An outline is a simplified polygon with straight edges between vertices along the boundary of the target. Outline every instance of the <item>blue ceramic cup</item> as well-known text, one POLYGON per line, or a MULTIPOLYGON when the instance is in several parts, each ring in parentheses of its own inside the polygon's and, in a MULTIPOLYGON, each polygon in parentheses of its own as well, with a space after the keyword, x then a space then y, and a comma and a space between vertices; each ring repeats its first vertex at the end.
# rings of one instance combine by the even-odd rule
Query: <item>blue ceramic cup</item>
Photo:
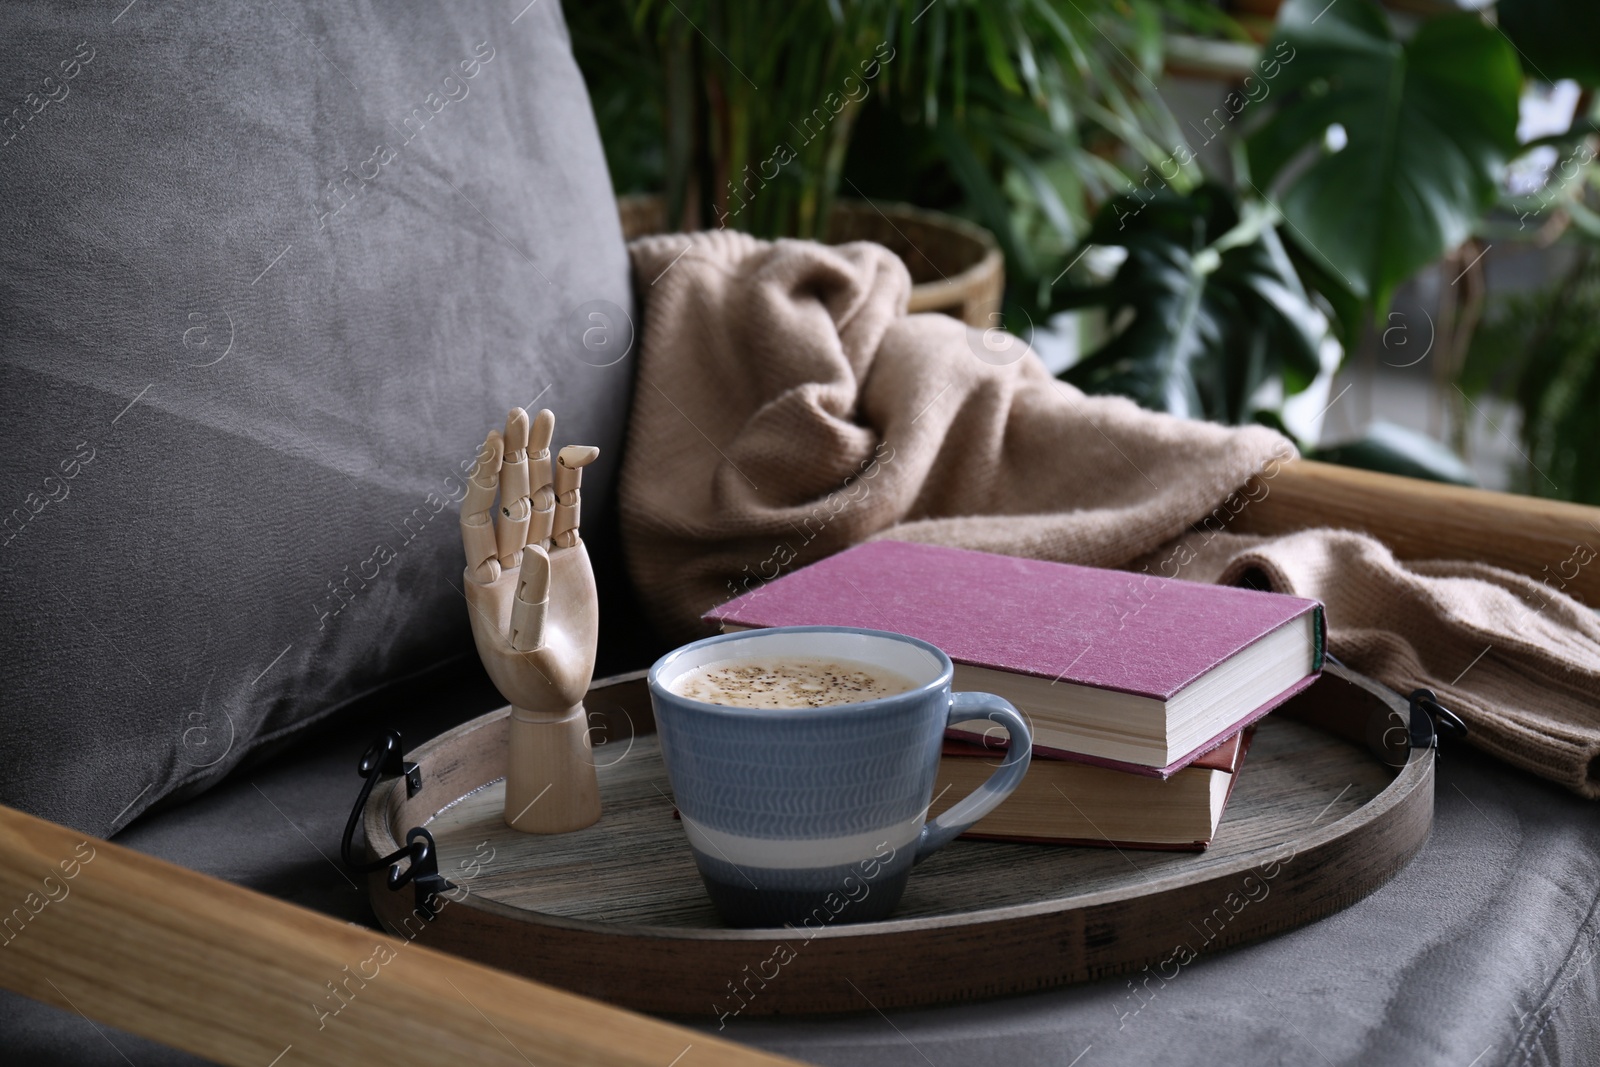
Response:
POLYGON ((731 926, 823 925, 884 919, 898 903, 912 867, 970 827, 1014 791, 1028 769, 1032 738, 1027 724, 1010 703, 989 693, 951 693, 952 661, 935 646, 901 634, 841 627, 787 627, 726 634, 695 642, 666 655, 653 666, 648 679, 664 760, 684 829, 713 903, 724 921, 731 926), (877 667, 914 681, 908 691, 854 703, 795 709, 746 708, 713 704, 678 695, 671 688, 686 672, 724 661, 767 662, 793 658, 818 659, 877 667), (1005 759, 984 785, 931 822, 927 820, 945 728, 952 723, 986 718, 1006 729, 1012 742, 1005 759))

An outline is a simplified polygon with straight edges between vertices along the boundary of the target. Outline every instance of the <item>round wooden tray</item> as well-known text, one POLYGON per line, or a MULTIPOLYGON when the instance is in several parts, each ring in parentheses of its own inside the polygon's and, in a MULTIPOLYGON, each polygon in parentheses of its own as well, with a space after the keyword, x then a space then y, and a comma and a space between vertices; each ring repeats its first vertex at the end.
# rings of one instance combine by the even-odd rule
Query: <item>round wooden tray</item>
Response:
POLYGON ((1010 994, 1151 967, 1169 973, 1200 954, 1286 930, 1347 906, 1382 885, 1418 851, 1432 826, 1432 750, 1412 749, 1397 773, 1364 745, 1307 724, 1315 720, 1353 738, 1364 737, 1374 696, 1352 684, 1327 676, 1261 723, 1214 843, 1202 854, 957 841, 917 868, 891 921, 806 929, 734 930, 718 925, 675 815, 642 675, 599 682, 585 700, 593 720, 604 815, 595 826, 567 835, 535 836, 512 831, 502 819, 508 708, 488 714, 429 741, 408 755, 421 767, 422 788, 410 798, 400 777, 378 783, 363 815, 369 858, 393 852, 409 827, 425 826, 437 842, 439 872, 454 884, 431 923, 417 916, 411 887, 391 892, 381 871, 370 878, 376 914, 390 931, 523 975, 638 1010, 685 1015, 845 1012, 1010 994))

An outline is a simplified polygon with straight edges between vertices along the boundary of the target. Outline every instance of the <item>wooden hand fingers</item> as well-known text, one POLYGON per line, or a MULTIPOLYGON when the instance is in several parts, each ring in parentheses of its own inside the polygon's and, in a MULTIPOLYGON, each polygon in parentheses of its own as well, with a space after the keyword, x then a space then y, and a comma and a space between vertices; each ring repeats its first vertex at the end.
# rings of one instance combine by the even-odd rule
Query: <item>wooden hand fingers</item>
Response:
POLYGON ((481 583, 491 583, 499 577, 501 569, 492 511, 503 459, 503 441, 499 430, 491 429, 477 458, 462 505, 460 523, 468 575, 471 580, 481 583))
POLYGON ((518 576, 509 639, 517 651, 541 648, 550 577, 549 552, 579 546, 581 470, 599 456, 594 446, 567 446, 553 460, 550 447, 556 419, 549 409, 540 410, 531 420, 522 408, 513 408, 508 414, 504 431, 490 430, 473 469, 462 506, 460 522, 469 580, 484 586, 521 567, 531 567, 533 572, 518 576))
POLYGON ((554 470, 555 518, 551 536, 555 548, 571 548, 579 543, 581 469, 598 458, 599 450, 593 446, 567 446, 559 452, 554 470))
POLYGON ((546 408, 531 419, 520 406, 509 411, 504 431, 491 431, 478 455, 461 509, 461 527, 469 577, 480 583, 492 583, 502 574, 519 566, 522 549, 529 544, 547 546, 555 513, 555 493, 551 487, 552 465, 550 446, 555 416, 546 408), (498 518, 494 504, 497 493, 499 499, 498 518))
POLYGON ((531 514, 528 449, 529 437, 529 420, 526 412, 517 406, 508 413, 504 437, 504 455, 499 475, 500 514, 496 532, 497 553, 501 569, 507 570, 517 565, 522 548, 527 542, 531 514))
POLYGON ((529 544, 522 551, 519 579, 510 619, 509 643, 515 651, 531 651, 542 647, 544 640, 544 629, 548 613, 551 578, 551 567, 548 555, 541 546, 529 544))
POLYGON ((530 455, 530 475, 533 492, 531 503, 531 523, 525 543, 544 545, 550 537, 554 512, 554 494, 551 489, 552 465, 550 447, 554 424, 554 414, 547 409, 542 409, 534 419, 529 447, 530 455))

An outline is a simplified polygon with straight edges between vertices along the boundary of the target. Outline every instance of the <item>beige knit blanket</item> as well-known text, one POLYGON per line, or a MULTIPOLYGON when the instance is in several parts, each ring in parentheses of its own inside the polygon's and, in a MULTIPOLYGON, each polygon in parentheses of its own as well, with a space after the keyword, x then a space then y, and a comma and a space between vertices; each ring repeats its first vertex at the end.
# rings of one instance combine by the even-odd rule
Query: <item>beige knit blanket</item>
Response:
POLYGON ((641 597, 663 631, 683 639, 703 633, 702 612, 750 588, 869 537, 922 541, 1099 566, 1129 566, 1201 581, 1230 581, 1254 567, 1278 589, 1325 601, 1333 653, 1402 693, 1426 685, 1470 723, 1477 745, 1588 796, 1600 796, 1600 625, 1593 613, 1540 584, 1485 565, 1455 562, 1397 563, 1379 543, 1358 534, 1321 530, 1266 540, 1193 527, 1209 514, 1225 518, 1268 491, 1277 463, 1295 456, 1289 441, 1264 428, 1230 428, 1151 413, 1119 398, 1087 396, 1052 377, 1020 341, 934 314, 906 315, 910 278, 898 257, 873 244, 770 243, 722 231, 644 238, 630 246, 645 325, 620 491, 625 553, 641 597))

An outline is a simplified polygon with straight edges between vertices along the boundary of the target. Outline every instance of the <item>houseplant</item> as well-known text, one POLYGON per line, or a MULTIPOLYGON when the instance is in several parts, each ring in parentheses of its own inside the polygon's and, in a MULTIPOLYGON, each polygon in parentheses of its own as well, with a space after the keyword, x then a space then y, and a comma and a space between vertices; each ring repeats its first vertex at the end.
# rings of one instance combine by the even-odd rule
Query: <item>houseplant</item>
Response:
MULTIPOLYGON (((998 0, 983 3, 882 0, 804 0, 787 6, 720 0, 615 0, 568 7, 575 49, 587 78, 619 192, 661 192, 667 228, 730 227, 765 236, 829 237, 838 196, 915 200, 924 207, 954 207, 995 234, 1020 293, 1036 295, 1047 263, 1035 251, 1043 245, 1057 256, 1076 244, 1099 202, 1126 178, 1115 156, 1126 147, 1151 163, 1165 157, 1179 130, 1154 87, 1162 65, 1163 30, 1170 24, 1230 26, 1205 3, 1185 0, 998 0), (897 196, 901 178, 922 171, 930 180, 897 196), (871 144, 853 136, 864 114, 875 123, 871 144), (873 149, 891 143, 909 148, 872 164, 873 149), (1017 210, 1023 203, 1032 209, 1032 232, 1017 210), (943 186, 943 194, 929 200, 927 185, 943 186)), ((1186 186, 1200 177, 1192 165, 1183 169, 1186 186)))
POLYGON ((1600 255, 1592 244, 1578 251, 1572 266, 1549 288, 1536 294, 1513 296, 1478 333, 1459 383, 1466 395, 1500 394, 1510 399, 1521 412, 1519 451, 1521 462, 1514 472, 1513 487, 1533 495, 1600 505, 1600 469, 1594 462, 1600 454, 1600 274, 1600 255))
MULTIPOLYGON (((1512 294, 1491 304, 1454 384, 1471 404, 1491 395, 1510 402, 1520 415, 1511 482, 1516 488, 1534 495, 1600 504, 1600 417, 1600 262, 1600 171, 1593 118, 1589 116, 1564 134, 1543 139, 1554 154, 1540 184, 1507 201, 1504 220, 1488 234, 1497 242, 1533 244, 1561 264, 1549 286, 1532 292, 1512 294)), ((1580 96, 1579 115, 1589 109, 1580 96)))
POLYGON ((1499 217, 1484 236, 1498 244, 1532 246, 1560 264, 1551 283, 1542 289, 1491 301, 1454 384, 1473 405, 1489 396, 1509 401, 1520 417, 1512 469, 1512 486, 1530 494, 1591 504, 1600 503, 1600 418, 1600 222, 1600 131, 1594 94, 1600 89, 1600 61, 1592 45, 1600 34, 1600 6, 1556 0, 1503 0, 1499 6, 1500 26, 1517 48, 1531 78, 1571 80, 1579 89, 1571 128, 1529 141, 1535 180, 1503 199, 1499 217))
MULTIPOLYGON (((1262 50, 1263 64, 1245 76, 1214 113, 1216 130, 1235 147, 1234 183, 1240 204, 1218 234, 1217 188, 1182 197, 1158 172, 1155 191, 1141 190, 1109 204, 1088 240, 1127 248, 1128 256, 1109 284, 1065 291, 1062 304, 1138 307, 1128 294, 1144 294, 1151 321, 1131 324, 1064 375, 1087 389, 1127 392, 1149 406, 1226 421, 1265 421, 1289 430, 1271 403, 1303 388, 1316 365, 1306 357, 1320 326, 1308 302, 1326 314, 1333 335, 1351 350, 1374 315, 1382 320, 1397 285, 1472 237, 1497 201, 1509 160, 1519 152, 1516 131, 1522 76, 1516 51, 1501 32, 1474 14, 1456 11, 1425 20, 1407 35, 1372 0, 1350 0, 1333 7, 1317 0, 1290 0, 1280 8, 1274 36, 1262 50), (1187 217, 1188 230, 1151 221, 1187 217), (1236 269, 1251 261, 1271 265, 1268 271, 1236 269), (1238 219, 1259 219, 1247 235, 1238 219)), ((1429 439, 1390 426, 1373 437, 1327 453, 1329 459, 1451 480, 1467 478, 1465 466, 1429 439)))
MULTIPOLYGON (((1396 19, 1370 0, 1293 0, 1276 6, 1271 38, 1204 126, 1180 129, 1155 89, 1173 29, 1238 39, 1241 29, 1210 5, 1179 0, 940 0, 806 0, 787 6, 730 0, 613 0, 569 9, 577 52, 588 79, 619 191, 662 191, 662 227, 726 226, 759 234, 829 237, 840 196, 907 201, 956 213, 987 227, 1006 256, 1006 325, 1020 332, 1067 308, 1105 308, 1112 337, 1065 375, 1088 389, 1130 392, 1147 405, 1224 421, 1263 421, 1292 431, 1283 404, 1315 378, 1325 381, 1374 320, 1382 321, 1397 284, 1448 255, 1482 288, 1471 240, 1497 202, 1507 162, 1527 147, 1516 142, 1518 96, 1525 77, 1585 75, 1594 65, 1567 31, 1597 17, 1569 0, 1500 0, 1504 33, 1479 11, 1396 19), (1228 178, 1203 184, 1194 148, 1216 136, 1231 148, 1235 164, 1228 178), (1125 255, 1113 278, 1088 276, 1081 265, 1089 243, 1115 247, 1125 255), (1127 229, 1120 218, 1159 195, 1164 210, 1127 229), (1155 223, 1180 217, 1199 229, 1180 235, 1155 223), (1182 314, 1122 330, 1145 315, 1182 314)), ((1458 480, 1464 468, 1432 444, 1396 431, 1325 454, 1330 458, 1458 480)), ((1464 352, 1478 308, 1472 301, 1449 322, 1453 352, 1464 352)), ((1298 427, 1310 452, 1316 428, 1298 427)))

